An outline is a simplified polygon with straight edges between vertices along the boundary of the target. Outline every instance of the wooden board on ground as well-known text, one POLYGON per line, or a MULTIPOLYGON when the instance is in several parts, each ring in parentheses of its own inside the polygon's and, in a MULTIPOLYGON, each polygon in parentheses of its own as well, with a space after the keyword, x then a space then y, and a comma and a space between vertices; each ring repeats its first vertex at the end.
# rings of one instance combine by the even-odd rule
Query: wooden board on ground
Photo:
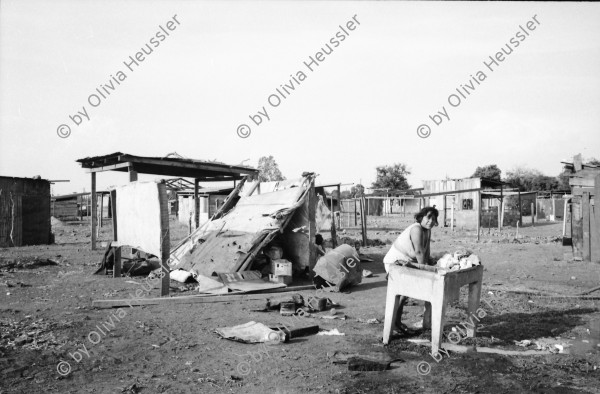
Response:
POLYGON ((195 295, 174 297, 148 298, 137 298, 106 300, 94 300, 91 307, 100 308, 116 308, 128 306, 131 307, 145 305, 172 304, 210 303, 217 302, 227 302, 241 300, 255 300, 266 299, 271 293, 277 293, 316 289, 314 285, 305 285, 303 286, 298 286, 258 291, 251 294, 241 292, 237 293, 229 293, 233 295, 195 295))

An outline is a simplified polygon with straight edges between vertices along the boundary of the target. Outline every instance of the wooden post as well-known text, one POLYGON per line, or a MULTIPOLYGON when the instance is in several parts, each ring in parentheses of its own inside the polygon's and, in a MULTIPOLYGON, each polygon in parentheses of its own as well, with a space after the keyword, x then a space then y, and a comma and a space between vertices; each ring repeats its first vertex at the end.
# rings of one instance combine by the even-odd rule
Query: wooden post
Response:
POLYGON ((309 246, 308 244, 309 269, 312 273, 318 259, 317 255, 316 250, 315 238, 317 233, 316 224, 316 211, 318 199, 315 190, 314 179, 313 179, 310 187, 308 199, 308 218, 309 224, 308 228, 309 246))
POLYGON ((168 264, 168 261, 170 257, 170 232, 169 225, 168 204, 168 200, 165 181, 163 180, 158 186, 160 208, 161 246, 161 266, 162 270, 161 273, 162 277, 161 288, 161 296, 169 296, 170 272, 168 264))
POLYGON ((535 211, 534 213, 535 204, 533 203, 529 204, 531 205, 531 211, 532 227, 536 226, 535 225, 535 211))
POLYGON ((519 189, 518 191, 518 198, 519 216, 519 223, 522 227, 522 207, 521 194, 519 189))
POLYGON ((354 226, 356 226, 358 225, 357 218, 357 200, 355 196, 354 203, 354 223, 355 221, 354 226))
POLYGON ((367 218, 365 214, 365 208, 366 198, 362 196, 361 201, 361 222, 362 232, 363 246, 367 246, 368 239, 367 234, 367 218))
POLYGON ((582 252, 583 250, 583 242, 582 244, 583 236, 582 207, 582 196, 574 195, 571 200, 571 234, 573 250, 573 257, 577 260, 581 260, 583 256, 582 252))
POLYGON ((504 217, 505 211, 505 202, 502 198, 501 205, 501 217, 500 226, 500 230, 502 230, 503 226, 504 217))
POLYGON ((97 222, 96 224, 97 216, 97 207, 96 184, 96 172, 92 172, 91 175, 91 239, 91 249, 96 251, 96 241, 97 237, 96 230, 97 222))
POLYGON ((194 182, 194 219, 195 229, 199 228, 199 207, 200 207, 198 194, 199 190, 199 179, 195 177, 194 182))
POLYGON ((501 200, 497 208, 498 225, 498 229, 500 232, 502 225, 502 216, 501 218, 502 212, 502 203, 501 200))
POLYGON ((552 205, 552 220, 555 221, 556 221, 556 212, 555 214, 556 208, 555 203, 555 199, 551 197, 552 205))
POLYGON ((333 198, 331 195, 331 204, 332 208, 331 212, 332 216, 331 221, 331 230, 332 244, 332 248, 336 248, 337 246, 337 236, 335 220, 335 213, 333 209, 333 198))
POLYGON ((446 227, 446 207, 447 203, 446 199, 446 195, 443 195, 442 198, 443 198, 442 205, 442 213, 443 211, 442 220, 442 227, 446 227))
POLYGON ((337 185, 338 197, 338 205, 339 203, 338 210, 338 228, 342 229, 341 228, 341 214, 342 210, 341 199, 341 185, 339 184, 337 185))
POLYGON ((121 277, 121 248, 118 244, 118 233, 117 213, 116 194, 116 190, 111 190, 110 194, 111 206, 111 210, 113 230, 113 241, 118 245, 114 249, 114 259, 113 274, 113 278, 121 277))
POLYGON ((454 208, 455 198, 453 197, 451 205, 451 212, 450 217, 451 227, 451 231, 455 230, 454 229, 454 208))
POLYGON ((102 228, 103 226, 103 212, 104 200, 103 202, 104 193, 101 193, 100 196, 99 216, 99 226, 97 227, 102 228))
POLYGON ((129 176, 129 180, 130 182, 134 182, 138 180, 138 174, 131 165, 130 167, 129 165, 128 170, 129 176))
POLYGON ((590 192, 584 190, 582 197, 582 212, 583 234, 583 245, 582 256, 584 261, 591 261, 591 247, 590 240, 591 242, 590 223, 590 216, 591 212, 590 205, 590 192))
POLYGON ((568 199, 564 199, 563 219, 562 236, 565 237, 566 233, 566 227, 567 215, 568 199))
POLYGON ((481 191, 478 191, 477 194, 477 239, 479 242, 480 238, 481 220, 481 191))

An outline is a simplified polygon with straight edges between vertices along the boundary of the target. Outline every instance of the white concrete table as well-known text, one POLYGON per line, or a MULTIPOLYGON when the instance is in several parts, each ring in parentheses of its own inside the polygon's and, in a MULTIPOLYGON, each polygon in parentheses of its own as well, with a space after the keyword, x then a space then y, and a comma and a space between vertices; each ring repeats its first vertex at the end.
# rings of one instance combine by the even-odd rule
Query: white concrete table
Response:
MULTIPOLYGON (((425 301, 425 311, 423 319, 423 328, 431 328, 432 334, 432 354, 437 353, 441 344, 445 320, 446 305, 450 302, 459 298, 460 288, 465 285, 469 284, 468 309, 469 316, 474 315, 479 307, 483 270, 482 265, 457 271, 449 271, 434 267, 418 265, 419 269, 405 266, 392 266, 389 272, 383 339, 383 344, 389 344, 398 309, 400 296, 405 296, 425 301)), ((477 329, 473 326, 467 329, 467 337, 475 337, 477 329)))

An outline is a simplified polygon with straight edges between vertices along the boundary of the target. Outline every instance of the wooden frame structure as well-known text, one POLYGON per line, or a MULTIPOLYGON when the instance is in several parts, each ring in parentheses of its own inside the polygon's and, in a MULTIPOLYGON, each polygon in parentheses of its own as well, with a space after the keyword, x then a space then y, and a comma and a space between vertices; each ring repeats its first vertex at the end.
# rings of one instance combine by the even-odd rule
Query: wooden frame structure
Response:
MULTIPOLYGON (((198 206, 199 182, 234 181, 240 180, 249 175, 258 175, 258 170, 254 168, 245 166, 235 166, 222 163, 204 161, 174 157, 144 157, 118 152, 107 155, 85 158, 77 160, 91 177, 92 216, 91 225, 91 249, 96 250, 97 204, 96 173, 107 171, 116 171, 129 173, 129 182, 134 182, 138 180, 138 174, 146 174, 193 178, 195 202, 198 206)), ((196 206, 195 224, 199 225, 199 207, 196 206)))
POLYGON ((573 259, 600 263, 600 210, 597 203, 600 195, 600 166, 583 164, 581 154, 579 154, 574 157, 573 163, 563 162, 566 171, 570 172, 569 182, 572 192, 568 202, 570 202, 571 226, 571 232, 573 252, 573 259))
MULTIPOLYGON (((158 186, 159 193, 160 209, 161 257, 159 255, 161 262, 161 296, 169 296, 170 272, 168 262, 170 255, 170 236, 167 193, 165 183, 161 182, 158 186)), ((113 278, 120 278, 122 265, 121 256, 121 245, 118 240, 117 201, 117 189, 110 192, 113 229, 113 241, 111 245, 114 249, 114 255, 113 278)))

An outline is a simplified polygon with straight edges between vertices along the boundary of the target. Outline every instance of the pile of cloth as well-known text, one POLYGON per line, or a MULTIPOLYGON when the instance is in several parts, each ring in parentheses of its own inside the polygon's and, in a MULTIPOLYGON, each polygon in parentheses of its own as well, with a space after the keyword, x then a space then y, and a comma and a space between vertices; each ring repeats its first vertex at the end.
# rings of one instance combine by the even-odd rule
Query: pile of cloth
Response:
POLYGON ((438 267, 452 271, 470 268, 481 264, 481 263, 477 255, 473 254, 469 251, 463 249, 457 251, 452 254, 448 253, 444 254, 437 262, 438 267))

